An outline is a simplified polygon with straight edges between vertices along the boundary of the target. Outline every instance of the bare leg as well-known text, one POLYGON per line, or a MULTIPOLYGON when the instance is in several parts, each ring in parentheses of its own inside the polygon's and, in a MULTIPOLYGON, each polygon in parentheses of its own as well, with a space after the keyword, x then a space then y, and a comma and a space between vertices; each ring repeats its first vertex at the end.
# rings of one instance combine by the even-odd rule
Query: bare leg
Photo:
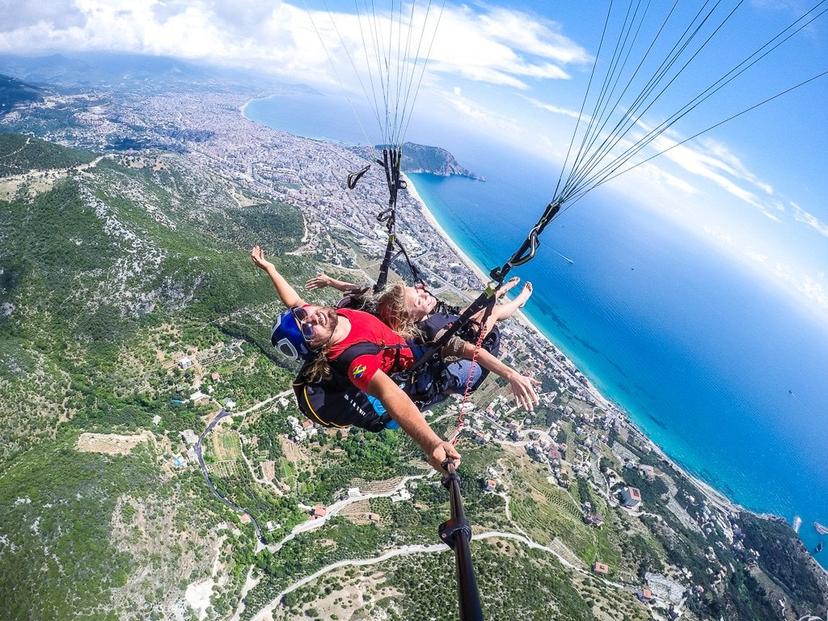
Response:
POLYGON ((520 294, 515 299, 495 306, 492 312, 492 316, 496 318, 497 321, 510 317, 518 309, 523 307, 533 292, 533 287, 531 282, 526 282, 520 294))
MULTIPOLYGON (((531 282, 526 282, 521 292, 515 299, 502 304, 496 304, 493 308, 486 321, 486 325, 482 327, 485 335, 490 331, 497 321, 500 321, 509 317, 517 310, 525 305, 534 290, 531 282)), ((479 323, 482 321, 485 311, 481 310, 471 318, 479 323)))
POLYGON ((519 281, 519 277, 514 277, 504 283, 500 290, 496 293, 496 297, 499 299, 503 296, 510 290, 517 285, 519 281))

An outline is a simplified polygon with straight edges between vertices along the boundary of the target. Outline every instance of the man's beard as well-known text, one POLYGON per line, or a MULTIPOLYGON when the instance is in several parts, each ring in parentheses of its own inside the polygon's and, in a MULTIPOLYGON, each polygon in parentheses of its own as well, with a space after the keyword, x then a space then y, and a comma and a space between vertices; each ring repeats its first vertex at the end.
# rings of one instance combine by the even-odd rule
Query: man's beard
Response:
POLYGON ((329 345, 338 325, 339 316, 334 308, 326 307, 317 310, 317 313, 323 313, 327 319, 326 324, 326 328, 330 330, 330 334, 321 339, 319 343, 314 343, 314 349, 320 350, 323 349, 329 345))

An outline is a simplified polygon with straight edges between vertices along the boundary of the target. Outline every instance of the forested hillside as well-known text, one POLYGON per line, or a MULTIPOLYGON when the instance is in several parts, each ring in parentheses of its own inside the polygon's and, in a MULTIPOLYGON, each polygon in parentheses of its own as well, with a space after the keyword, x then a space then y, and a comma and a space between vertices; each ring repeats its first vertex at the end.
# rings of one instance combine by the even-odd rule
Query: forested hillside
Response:
MULTIPOLYGON (((132 612, 165 611, 180 597, 178 563, 197 576, 218 548, 228 556, 244 552, 244 536, 234 548, 210 531, 220 519, 239 519, 210 496, 197 469, 173 475, 169 464, 179 430, 201 427, 198 416, 212 410, 177 398, 191 392, 192 378, 173 362, 178 352, 237 342, 246 353, 238 369, 226 364, 228 376, 236 371, 250 396, 285 388, 290 374, 264 357, 259 346, 268 340, 270 315, 245 312, 273 302, 272 288, 251 266, 246 249, 256 241, 288 251, 297 247, 302 234, 302 217, 292 208, 242 193, 227 180, 201 175, 172 156, 103 158, 81 172, 66 168, 96 160, 95 154, 61 147, 24 136, 0 135, 2 154, 16 153, 11 174, 21 176, 3 187, 9 200, 0 202, 0 455, 0 618, 76 618, 104 606, 101 618, 128 619, 132 603, 142 603, 132 612), (83 432, 130 434, 146 429, 157 433, 125 453, 111 446, 79 453, 83 432), (128 585, 152 566, 152 575, 144 589, 133 593, 128 585), (27 170, 54 168, 47 179, 27 170), (140 529, 127 528, 137 518, 140 529)), ((299 278, 311 273, 300 258, 275 258, 283 271, 299 278)), ((233 395, 241 402, 244 389, 233 395)))
POLYGON ((18 104, 32 102, 41 101, 43 97, 41 89, 17 79, 9 76, 0 74, 0 116, 12 109, 18 104))

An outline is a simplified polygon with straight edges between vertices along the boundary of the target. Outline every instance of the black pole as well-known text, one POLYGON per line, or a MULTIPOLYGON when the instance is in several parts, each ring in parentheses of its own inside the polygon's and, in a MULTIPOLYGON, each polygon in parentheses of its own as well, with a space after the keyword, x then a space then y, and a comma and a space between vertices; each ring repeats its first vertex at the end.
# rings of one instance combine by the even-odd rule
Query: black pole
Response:
POLYGON ((460 480, 452 460, 448 460, 444 465, 448 473, 443 480, 443 484, 449 491, 450 497, 451 519, 440 526, 438 530, 441 540, 454 550, 456 561, 456 569, 460 615, 461 621, 483 621, 483 617, 476 580, 472 563, 470 550, 471 528, 465 517, 460 490, 460 480))

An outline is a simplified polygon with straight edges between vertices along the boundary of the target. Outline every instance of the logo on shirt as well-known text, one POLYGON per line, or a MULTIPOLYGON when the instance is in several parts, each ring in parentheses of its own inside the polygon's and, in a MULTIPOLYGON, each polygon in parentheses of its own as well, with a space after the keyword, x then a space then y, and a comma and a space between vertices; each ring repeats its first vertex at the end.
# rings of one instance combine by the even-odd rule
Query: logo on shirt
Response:
POLYGON ((362 377, 366 370, 366 366, 363 364, 359 364, 361 365, 357 365, 352 371, 352 374, 353 378, 358 379, 362 377))

